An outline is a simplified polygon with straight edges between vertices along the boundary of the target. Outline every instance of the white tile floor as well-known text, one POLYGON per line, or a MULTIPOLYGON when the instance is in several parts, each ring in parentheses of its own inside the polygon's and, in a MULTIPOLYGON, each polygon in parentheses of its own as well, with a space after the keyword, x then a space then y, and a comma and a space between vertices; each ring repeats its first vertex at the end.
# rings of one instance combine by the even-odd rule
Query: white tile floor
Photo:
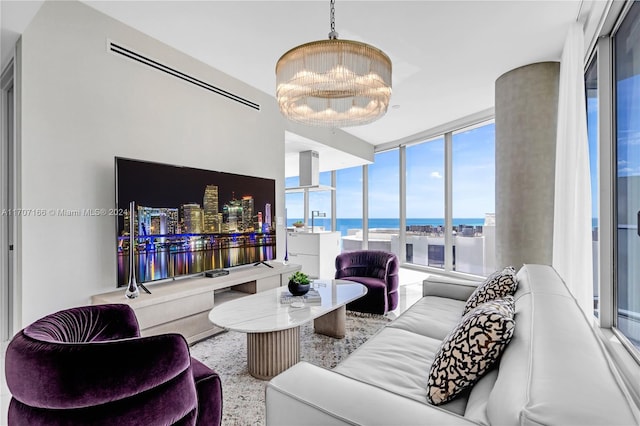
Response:
MULTIPOLYGON (((403 312, 422 297, 422 282, 428 275, 427 273, 405 268, 401 268, 399 273, 400 281, 400 285, 399 289, 400 295, 398 308, 387 315, 391 318, 395 318, 403 312)), ((0 398, 1 402, 0 407, 2 414, 0 418, 0 426, 7 426, 7 415, 9 402, 11 396, 7 387, 4 373, 6 344, 1 344, 0 356, 0 398)))

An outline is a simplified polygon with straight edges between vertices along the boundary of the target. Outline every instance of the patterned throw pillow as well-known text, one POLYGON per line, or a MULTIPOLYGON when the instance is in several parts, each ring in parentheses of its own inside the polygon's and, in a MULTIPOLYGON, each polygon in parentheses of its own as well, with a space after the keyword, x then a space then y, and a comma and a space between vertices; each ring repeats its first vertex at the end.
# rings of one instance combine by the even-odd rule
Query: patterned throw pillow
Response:
POLYGON ((498 359, 512 338, 515 325, 514 317, 515 313, 515 302, 511 295, 504 298, 490 301, 475 308, 461 319, 457 326, 451 331, 443 341, 436 355, 429 373, 427 392, 427 401, 434 405, 439 405, 451 400, 468 387, 472 385, 486 373, 498 359))
POLYGON ((517 281, 515 267, 509 266, 500 271, 496 271, 491 275, 481 284, 476 288, 467 301, 463 312, 463 316, 470 312, 474 308, 485 302, 506 296, 514 294, 518 285, 517 281))

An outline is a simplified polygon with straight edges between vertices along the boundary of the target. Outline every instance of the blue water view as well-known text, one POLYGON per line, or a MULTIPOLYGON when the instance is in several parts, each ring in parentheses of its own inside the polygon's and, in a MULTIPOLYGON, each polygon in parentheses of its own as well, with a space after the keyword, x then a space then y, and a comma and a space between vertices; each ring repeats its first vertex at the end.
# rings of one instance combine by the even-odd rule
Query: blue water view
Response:
MULTIPOLYGON (((346 236, 348 229, 362 229, 362 218, 337 218, 337 231, 341 232, 341 236, 346 236)), ((369 228, 399 229, 399 218, 369 218, 369 228)), ((406 222, 407 226, 414 225, 419 225, 444 226, 444 218, 407 218, 406 222)), ((484 226, 485 218, 453 218, 453 226, 467 225, 468 226, 484 226)), ((314 226, 324 227, 325 230, 331 230, 331 218, 314 218, 314 226)), ((301 218, 287 218, 287 226, 292 227, 294 222, 304 220, 301 218)), ((592 229, 598 228, 598 218, 592 218, 592 229)), ((308 226, 311 227, 311 219, 309 219, 308 226)))
MULTIPOLYGON (((342 236, 346 236, 348 229, 362 229, 362 218, 336 218, 337 227, 336 231, 340 232, 342 236)), ((368 222, 370 229, 374 228, 399 229, 400 223, 399 218, 370 218, 368 222)), ((433 226, 444 225, 444 218, 407 218, 406 222, 407 226, 414 225, 431 225, 433 226)), ((453 220, 453 226, 465 225, 470 226, 484 226, 485 218, 459 218, 453 220)), ((331 230, 331 218, 315 218, 313 222, 315 226, 324 227, 325 230, 331 230)), ((287 226, 292 227, 294 222, 304 220, 301 218, 287 218, 287 226)), ((308 226, 311 227, 311 221, 309 218, 308 226)))

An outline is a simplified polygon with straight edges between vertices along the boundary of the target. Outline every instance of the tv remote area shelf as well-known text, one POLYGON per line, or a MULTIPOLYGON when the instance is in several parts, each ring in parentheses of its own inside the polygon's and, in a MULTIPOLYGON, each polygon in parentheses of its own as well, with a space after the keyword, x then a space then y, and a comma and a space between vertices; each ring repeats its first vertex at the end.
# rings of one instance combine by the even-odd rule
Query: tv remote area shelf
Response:
POLYGON ((200 276, 147 285, 152 294, 141 293, 137 299, 126 299, 124 287, 115 291, 92 296, 91 304, 121 303, 131 305, 137 317, 142 337, 172 332, 181 333, 190 345, 224 330, 208 321, 208 314, 215 304, 246 295, 275 288, 279 286, 287 285, 289 277, 293 272, 301 270, 301 266, 296 264, 284 265, 280 262, 270 261, 271 268, 261 265, 254 266, 250 265, 231 268, 228 275, 211 278, 200 276))

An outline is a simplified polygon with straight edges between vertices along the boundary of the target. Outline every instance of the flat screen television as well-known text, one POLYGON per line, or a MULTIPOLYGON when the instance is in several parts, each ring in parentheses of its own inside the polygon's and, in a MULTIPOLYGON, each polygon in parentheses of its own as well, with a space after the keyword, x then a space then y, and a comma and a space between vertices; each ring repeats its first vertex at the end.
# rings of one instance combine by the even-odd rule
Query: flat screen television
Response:
POLYGON ((117 287, 127 285, 129 279, 130 203, 134 201, 134 262, 137 282, 143 283, 197 274, 210 270, 268 261, 276 258, 276 235, 274 222, 275 190, 275 180, 263 178, 115 157, 115 166, 117 229, 117 287))

